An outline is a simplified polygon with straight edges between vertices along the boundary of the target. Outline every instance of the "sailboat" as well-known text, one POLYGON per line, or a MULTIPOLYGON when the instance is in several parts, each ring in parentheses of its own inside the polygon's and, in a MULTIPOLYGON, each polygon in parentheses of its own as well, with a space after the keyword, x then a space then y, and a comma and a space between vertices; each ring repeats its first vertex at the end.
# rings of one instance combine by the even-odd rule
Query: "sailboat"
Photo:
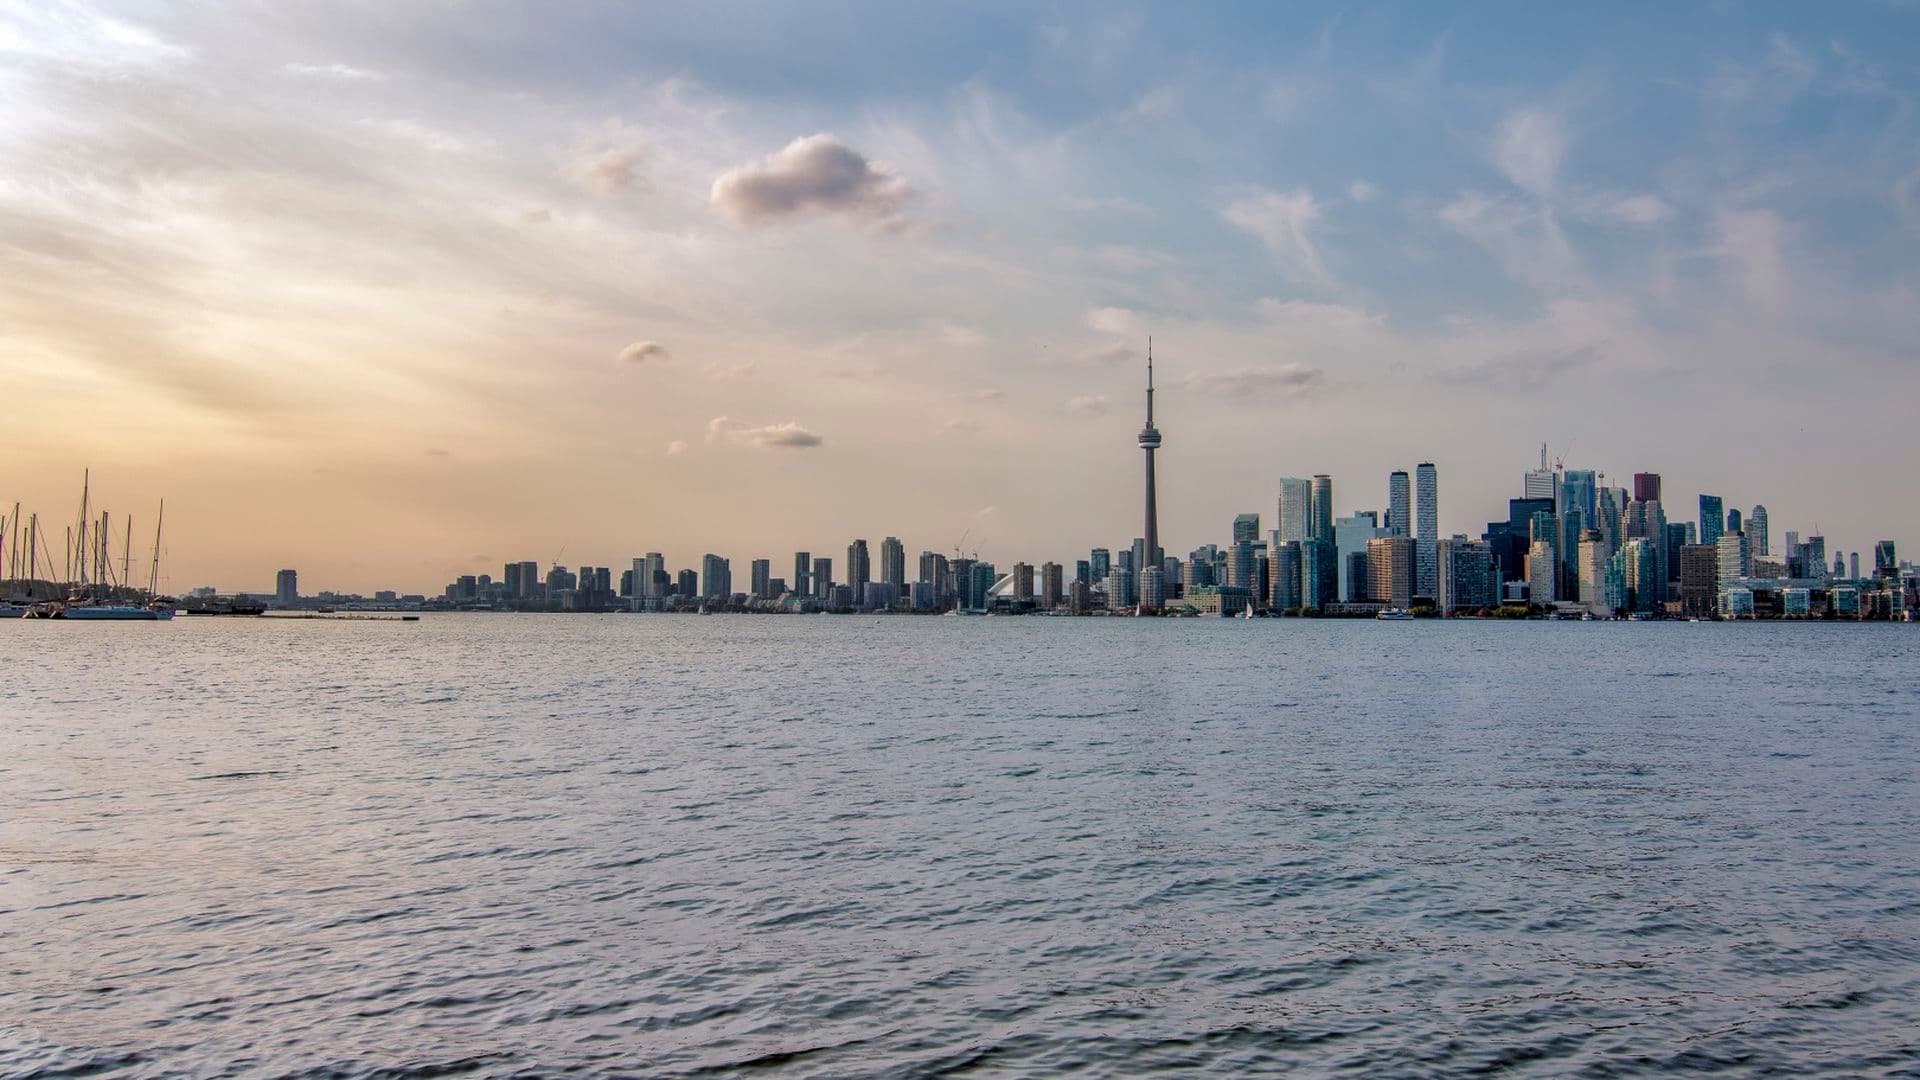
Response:
POLYGON ((164 504, 162 500, 156 531, 146 603, 130 603, 123 597, 130 589, 132 519, 128 521, 119 587, 114 587, 110 551, 110 515, 103 511, 97 523, 89 518, 90 479, 84 480, 77 542, 69 550, 69 559, 80 558, 80 582, 71 588, 65 600, 32 605, 23 617, 95 621, 170 621, 174 614, 173 605, 156 599, 158 562, 164 518, 164 504))
POLYGON ((1239 618, 1250 620, 1256 618, 1255 607, 1250 599, 1245 609, 1239 618))

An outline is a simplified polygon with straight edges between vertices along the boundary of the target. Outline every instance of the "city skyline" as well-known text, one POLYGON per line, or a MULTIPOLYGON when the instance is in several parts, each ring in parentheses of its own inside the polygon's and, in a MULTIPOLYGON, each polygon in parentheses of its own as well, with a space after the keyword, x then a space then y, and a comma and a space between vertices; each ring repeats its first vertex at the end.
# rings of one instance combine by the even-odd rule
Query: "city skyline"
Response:
POLYGON ((269 592, 280 567, 343 590, 420 587, 524 557, 619 566, 638 547, 686 565, 723 546, 744 558, 894 534, 941 552, 960 542, 998 560, 1112 544, 1138 527, 1139 465, 1118 468, 1147 335, 1154 335, 1171 453, 1156 455, 1163 550, 1214 542, 1234 513, 1272 510, 1278 476, 1336 476, 1335 517, 1386 506, 1385 476, 1433 460, 1444 474, 1438 534, 1477 534, 1539 442, 1617 478, 1657 469, 1676 492, 1710 492, 1858 549, 1920 536, 1920 503, 1908 497, 1920 300, 1917 15, 1892 5, 1541 11, 1520 49, 1512 8, 1215 7, 1202 12, 1006 5, 907 14, 881 6, 612 9, 565 2, 479 19, 452 8, 224 10, 117 0, 10 7, 0 14, 1 151, 16 168, 0 195, 0 368, 16 401, 0 498, 60 518, 90 465, 105 504, 146 517, 166 497, 170 581, 269 592))

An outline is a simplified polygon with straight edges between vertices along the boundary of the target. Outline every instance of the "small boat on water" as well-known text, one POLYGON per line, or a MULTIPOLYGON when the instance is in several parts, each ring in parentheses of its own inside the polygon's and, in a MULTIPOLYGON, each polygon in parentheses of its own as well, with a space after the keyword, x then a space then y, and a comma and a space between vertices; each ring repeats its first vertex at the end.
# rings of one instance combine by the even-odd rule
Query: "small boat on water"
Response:
POLYGON ((1240 618, 1248 620, 1256 618, 1255 608, 1250 600, 1243 613, 1241 613, 1240 618))
POLYGON ((1376 613, 1375 619, 1383 621, 1412 621, 1414 617, 1411 612, 1400 608, 1389 608, 1376 613))
POLYGON ((26 617, 65 619, 77 621, 170 621, 174 615, 172 608, 146 607, 127 604, 101 603, 43 604, 38 613, 30 612, 26 617))

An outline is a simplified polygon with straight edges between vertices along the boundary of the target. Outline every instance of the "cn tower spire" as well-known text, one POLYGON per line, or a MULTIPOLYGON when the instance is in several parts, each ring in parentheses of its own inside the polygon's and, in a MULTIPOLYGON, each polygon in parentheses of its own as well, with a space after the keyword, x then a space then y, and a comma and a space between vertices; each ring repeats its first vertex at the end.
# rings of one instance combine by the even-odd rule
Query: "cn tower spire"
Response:
POLYGON ((1147 353, 1146 420, 1137 442, 1145 452, 1144 544, 1145 566, 1133 568, 1136 575, 1148 566, 1158 565, 1161 555, 1158 537, 1156 491, 1155 452, 1163 441, 1153 422, 1153 363, 1150 337, 1147 353))

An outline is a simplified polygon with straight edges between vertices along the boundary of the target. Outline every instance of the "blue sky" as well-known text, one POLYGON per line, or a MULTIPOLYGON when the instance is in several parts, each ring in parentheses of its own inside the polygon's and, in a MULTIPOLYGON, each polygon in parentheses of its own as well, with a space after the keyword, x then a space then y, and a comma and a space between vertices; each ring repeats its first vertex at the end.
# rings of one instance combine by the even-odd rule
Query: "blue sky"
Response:
POLYGON ((1776 532, 1822 528, 1845 551, 1920 535, 1910 487, 1920 301, 1920 10, 1908 5, 969 5, 311 4, 292 6, 0 2, 0 377, 42 408, 15 429, 18 497, 63 508, 87 462, 136 501, 167 492, 179 507, 178 573, 246 587, 295 562, 316 585, 434 587, 448 575, 570 546, 587 562, 840 549, 855 534, 944 550, 967 529, 989 558, 1063 559, 1134 535, 1139 353, 1150 332, 1163 366, 1163 536, 1177 550, 1222 538, 1235 511, 1270 511, 1278 476, 1333 472, 1339 512, 1382 505, 1387 471, 1431 458, 1441 466, 1443 529, 1478 534, 1546 441, 1580 467, 1664 471, 1686 518, 1697 490, 1771 507, 1776 532))

